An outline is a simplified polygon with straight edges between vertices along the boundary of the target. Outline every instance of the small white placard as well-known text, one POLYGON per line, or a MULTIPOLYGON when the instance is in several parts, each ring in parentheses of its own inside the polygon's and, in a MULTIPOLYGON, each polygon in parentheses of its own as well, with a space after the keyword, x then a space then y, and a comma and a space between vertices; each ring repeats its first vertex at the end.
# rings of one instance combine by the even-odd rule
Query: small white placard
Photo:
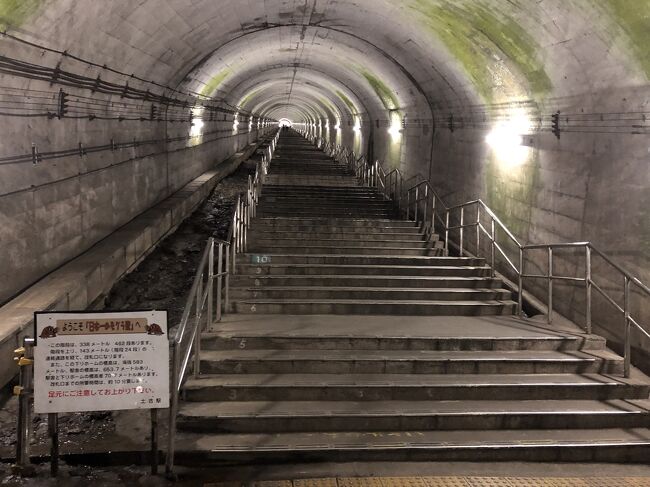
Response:
POLYGON ((46 413, 165 408, 169 407, 169 348, 166 311, 139 311, 135 312, 107 312, 37 313, 35 317, 36 346, 34 350, 34 407, 36 413, 46 413))

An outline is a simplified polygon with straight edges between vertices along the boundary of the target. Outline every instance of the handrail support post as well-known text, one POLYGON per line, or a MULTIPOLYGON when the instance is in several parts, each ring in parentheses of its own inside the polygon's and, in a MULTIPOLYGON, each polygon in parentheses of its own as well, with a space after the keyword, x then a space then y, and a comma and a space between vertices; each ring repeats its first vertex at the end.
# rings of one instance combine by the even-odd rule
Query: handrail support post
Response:
POLYGON ((547 259, 548 257, 548 284, 547 282, 548 290, 548 308, 547 323, 550 324, 552 323, 553 307, 553 249, 549 245, 547 259))
POLYGON ((624 340, 624 377, 629 379, 631 371, 631 332, 630 309, 630 280, 626 275, 624 278, 624 317, 625 321, 624 340))
POLYGON ((585 327, 586 333, 591 334, 592 332, 592 280, 591 257, 591 249, 589 245, 585 245, 585 292, 586 290, 585 327))
POLYGON ((460 251, 459 255, 462 257, 464 253, 464 210, 465 210, 464 206, 460 208, 460 225, 459 229, 460 251))
POLYGON ((521 247, 519 247, 519 262, 518 285, 518 294, 517 309, 517 313, 519 317, 523 317, 523 286, 524 264, 524 249, 521 247))

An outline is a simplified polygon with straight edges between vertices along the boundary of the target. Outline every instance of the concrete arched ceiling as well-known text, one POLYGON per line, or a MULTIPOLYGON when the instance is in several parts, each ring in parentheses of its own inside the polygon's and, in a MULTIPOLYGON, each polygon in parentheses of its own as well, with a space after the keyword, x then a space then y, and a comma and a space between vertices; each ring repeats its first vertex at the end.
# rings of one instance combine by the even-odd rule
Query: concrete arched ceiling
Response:
MULTIPOLYGON (((314 90, 337 83, 349 87, 346 96, 364 106, 371 118, 386 118, 385 110, 399 108, 416 118, 432 117, 427 107, 439 110, 525 99, 537 100, 603 90, 611 86, 644 84, 650 72, 650 58, 646 51, 650 5, 647 1, 617 0, 589 1, 529 0, 358 0, 343 2, 335 0, 275 0, 255 1, 227 0, 159 0, 98 2, 93 0, 0 0, 0 26, 29 38, 156 81, 223 98, 233 105, 255 92, 254 83, 242 90, 244 80, 295 76, 294 86, 308 77, 315 81, 314 90), (609 74, 595 83, 589 73, 596 69, 609 74)), ((336 91, 324 90, 319 95, 338 107, 336 91)))

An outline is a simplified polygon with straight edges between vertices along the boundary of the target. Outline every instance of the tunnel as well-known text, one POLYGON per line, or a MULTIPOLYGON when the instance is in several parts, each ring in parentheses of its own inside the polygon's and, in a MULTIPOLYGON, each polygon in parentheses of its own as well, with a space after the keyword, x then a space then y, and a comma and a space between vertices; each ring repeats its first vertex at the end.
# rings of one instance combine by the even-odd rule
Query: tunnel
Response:
MULTIPOLYGON (((548 286, 556 285, 553 303, 559 320, 591 326, 620 354, 630 347, 633 364, 650 371, 648 290, 650 249, 650 86, 650 3, 645 0, 537 0, 223 0, 110 0, 0 0, 0 316, 1 338, 9 348, 18 346, 36 311, 89 309, 195 210, 226 172, 263 149, 282 126, 320 148, 380 166, 384 175, 397 170, 408 187, 435 192, 434 202, 450 211, 426 231, 448 237, 454 255, 481 232, 475 214, 484 215, 483 246, 498 233, 497 272, 517 292, 516 268, 557 281, 529 278, 518 299, 529 316, 543 315, 549 300, 548 286), (590 245, 554 248, 555 262, 549 266, 551 244, 586 243, 590 245), (584 295, 594 275, 599 279, 593 299, 584 295), (533 246, 520 262, 514 243, 533 246)), ((14 375, 10 358, 5 358, 4 384, 14 375)))

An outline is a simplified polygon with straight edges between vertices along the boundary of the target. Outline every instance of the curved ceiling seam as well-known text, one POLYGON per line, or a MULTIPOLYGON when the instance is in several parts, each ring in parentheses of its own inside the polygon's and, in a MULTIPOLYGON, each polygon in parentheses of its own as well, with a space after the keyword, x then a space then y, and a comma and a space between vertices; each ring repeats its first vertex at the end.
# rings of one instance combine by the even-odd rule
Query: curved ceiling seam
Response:
MULTIPOLYGON (((303 95, 299 95, 295 98, 302 103, 306 103, 308 107, 309 107, 313 110, 314 114, 320 115, 322 117, 330 118, 327 114, 327 109, 318 105, 318 100, 311 100, 302 96, 303 95)), ((265 104, 259 105, 260 109, 262 113, 266 113, 267 108, 266 104, 271 103, 278 103, 283 101, 279 100, 266 100, 265 104)), ((288 102, 284 102, 288 106, 294 105, 292 103, 288 102)))
MULTIPOLYGON (((274 79, 261 82, 252 87, 254 95, 245 101, 248 105, 255 99, 268 94, 273 96, 281 94, 280 90, 285 90, 287 79, 274 79)), ((326 98, 329 104, 333 106, 339 116, 342 116, 345 107, 337 101, 335 97, 327 97, 332 93, 324 87, 309 85, 303 85, 299 87, 301 93, 309 94, 315 98, 315 99, 326 98)))
MULTIPOLYGON (((357 102, 363 109, 361 112, 357 111, 357 113, 352 113, 352 115, 357 115, 362 116, 365 112, 370 118, 371 111, 363 100, 365 99, 359 95, 354 89, 337 79, 330 76, 329 73, 313 67, 308 67, 310 68, 303 67, 303 69, 308 72, 315 72, 329 77, 337 83, 352 93, 357 102)), ((235 86, 232 91, 236 91, 240 86, 242 84, 249 80, 243 80, 240 84, 235 86)), ((284 69, 283 67, 273 68, 274 69, 284 69)), ((265 72, 260 72, 260 75, 267 73, 265 72)))
POLYGON ((209 55, 203 57, 201 61, 188 70, 179 84, 186 80, 192 72, 200 69, 201 65, 211 58, 220 50, 231 43, 242 38, 262 32, 285 27, 312 27, 318 29, 330 30, 350 37, 370 46, 398 68, 401 73, 408 79, 427 102, 433 120, 433 112, 429 98, 424 90, 407 69, 392 56, 380 47, 373 43, 356 35, 343 30, 332 27, 319 25, 318 23, 309 24, 287 23, 285 24, 277 24, 250 31, 230 39, 211 51, 209 55))
MULTIPOLYGON (((300 92, 308 93, 316 99, 325 98, 335 111, 334 115, 339 119, 343 119, 345 114, 351 115, 345 119, 355 116, 349 110, 347 106, 338 100, 338 97, 332 96, 333 94, 323 87, 316 87, 313 89, 305 89, 304 86, 300 88, 300 92), (321 92, 318 88, 322 88, 321 92)), ((246 103, 257 110, 257 105, 253 102, 263 96, 274 95, 273 89, 271 86, 274 81, 268 81, 254 86, 258 92, 252 98, 248 99, 246 103), (262 85, 267 85, 263 88, 258 88, 262 85)), ((277 80, 277 83, 282 85, 275 88, 280 90, 285 84, 285 80, 277 80)))
MULTIPOLYGON (((304 110, 312 116, 317 118, 323 114, 319 112, 319 107, 313 104, 312 100, 304 100, 301 98, 298 99, 305 104, 304 105, 300 105, 304 110)), ((287 106, 298 106, 298 105, 285 102, 281 100, 265 100, 264 102, 259 104, 259 108, 262 113, 266 113, 270 105, 274 106, 280 103, 283 103, 287 106)))

